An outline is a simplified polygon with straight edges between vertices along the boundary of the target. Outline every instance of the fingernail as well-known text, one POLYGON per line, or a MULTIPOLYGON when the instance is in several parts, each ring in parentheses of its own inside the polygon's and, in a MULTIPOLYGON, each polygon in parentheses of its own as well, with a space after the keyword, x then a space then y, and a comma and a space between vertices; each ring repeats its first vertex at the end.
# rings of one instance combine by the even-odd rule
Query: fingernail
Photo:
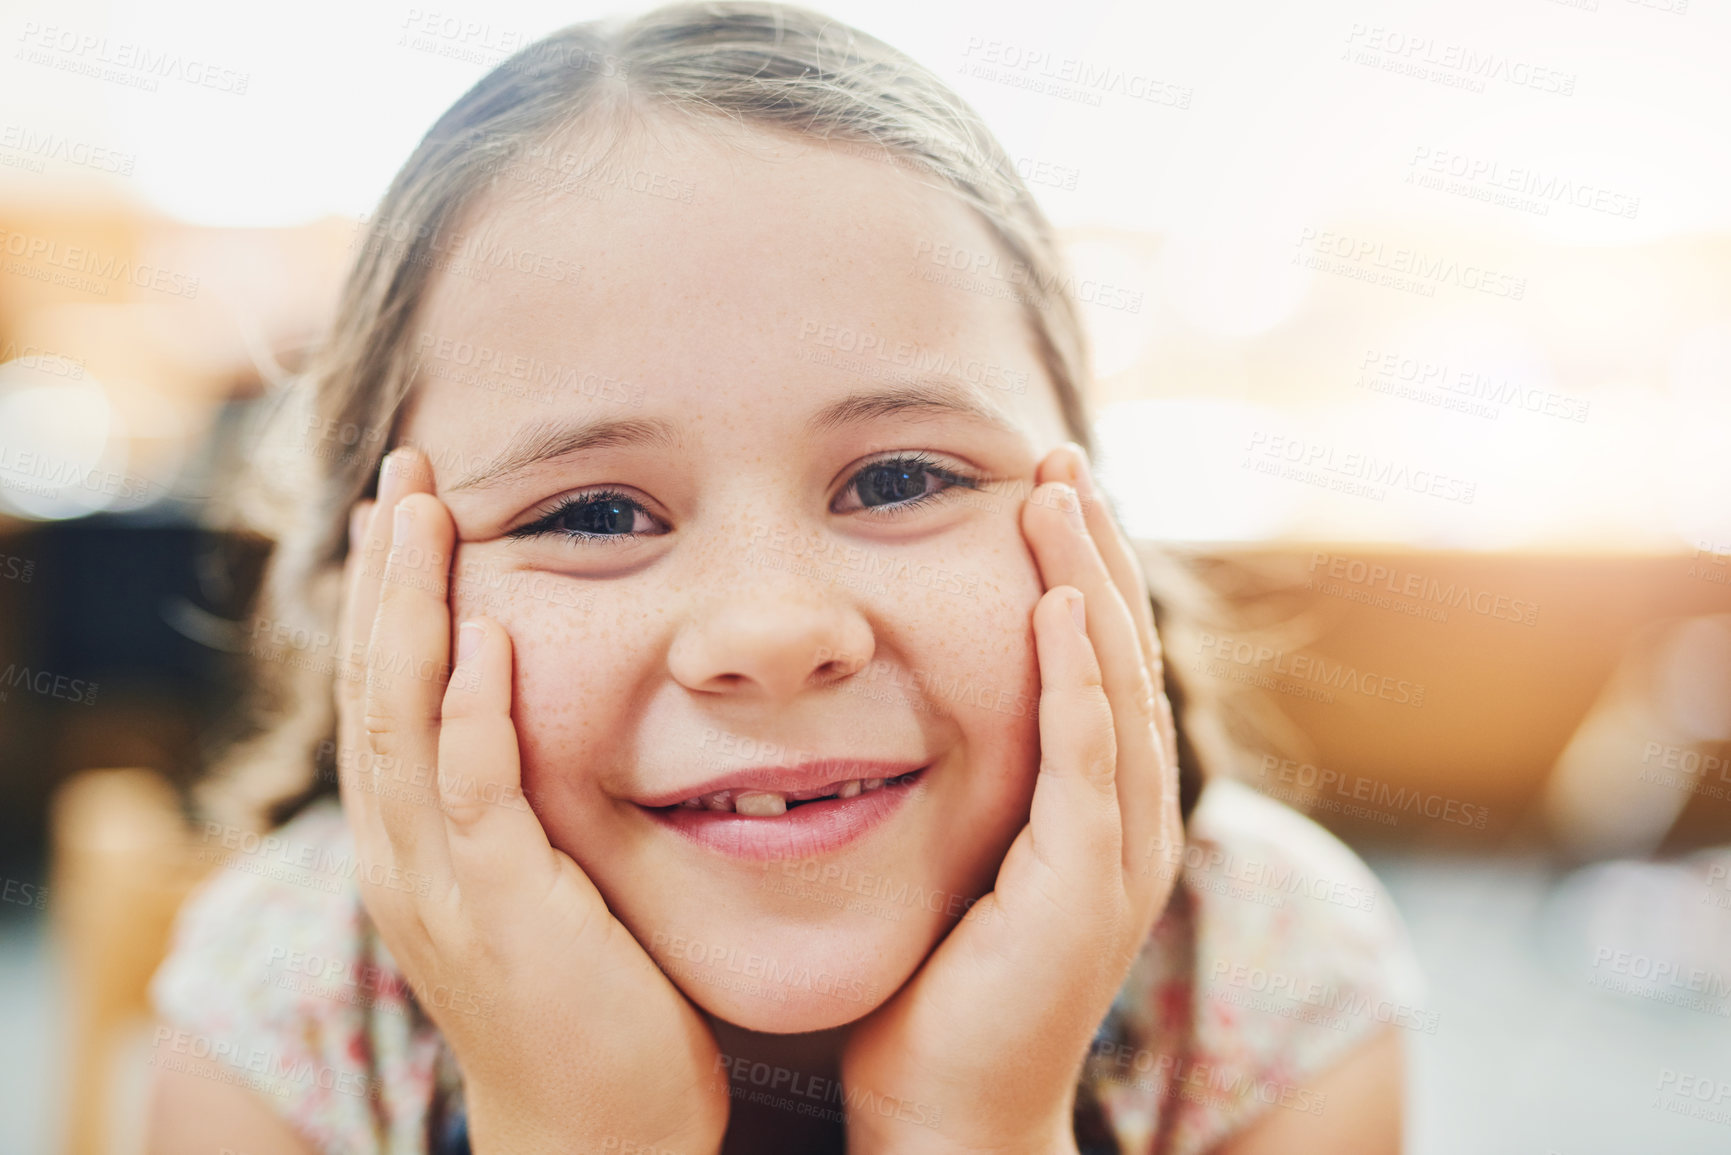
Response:
POLYGON ((1074 481, 1079 492, 1091 498, 1097 493, 1092 472, 1091 460, 1082 446, 1072 441, 1066 443, 1075 453, 1076 461, 1074 481))
POLYGON ((457 659, 459 665, 465 664, 473 658, 479 650, 484 634, 484 627, 477 621, 465 621, 460 626, 458 634, 457 659))
POLYGON ((395 449, 386 454, 381 463, 380 470, 380 479, 381 483, 392 475, 393 469, 393 461, 397 453, 395 449))
POLYGON ((397 504, 394 510, 393 531, 393 544, 400 543, 407 537, 414 518, 413 511, 405 499, 397 504))
POLYGON ((1078 632, 1086 636, 1086 621, 1083 595, 1078 590, 1066 594, 1071 616, 1078 632))

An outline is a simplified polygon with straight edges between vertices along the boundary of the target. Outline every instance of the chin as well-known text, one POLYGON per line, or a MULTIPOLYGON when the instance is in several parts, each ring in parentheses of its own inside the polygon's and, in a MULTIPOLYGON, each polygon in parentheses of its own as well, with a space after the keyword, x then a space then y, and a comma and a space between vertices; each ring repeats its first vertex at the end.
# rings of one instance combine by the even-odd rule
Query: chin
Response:
POLYGON ((735 990, 689 982, 676 977, 674 982, 698 1007, 719 1019, 750 1031, 779 1035, 811 1033, 844 1026, 866 1016, 888 999, 893 990, 879 990, 876 1000, 865 999, 864 992, 843 987, 838 993, 785 989, 772 992, 760 989, 735 990))
POLYGON ((945 928, 907 913, 898 921, 857 912, 840 912, 822 924, 766 919, 743 931, 733 924, 697 931, 689 936, 654 934, 647 944, 657 964, 692 1002, 715 1017, 745 1029, 773 1034, 807 1033, 842 1026, 866 1016, 884 1004, 912 975, 945 928))

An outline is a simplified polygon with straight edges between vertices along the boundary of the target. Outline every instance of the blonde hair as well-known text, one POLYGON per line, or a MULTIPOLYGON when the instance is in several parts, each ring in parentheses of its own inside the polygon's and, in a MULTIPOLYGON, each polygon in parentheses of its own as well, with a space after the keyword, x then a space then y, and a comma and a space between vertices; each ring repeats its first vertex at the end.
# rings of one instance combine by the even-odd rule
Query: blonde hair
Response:
MULTIPOLYGON (((1089 378, 1086 340, 1054 233, 1007 156, 977 113, 928 70, 882 42, 818 13, 794 6, 750 2, 672 5, 627 20, 583 23, 555 32, 499 64, 440 117, 403 166, 384 195, 342 291, 333 328, 293 390, 283 427, 319 431, 276 469, 293 468, 268 513, 277 545, 261 594, 260 613, 280 636, 334 638, 348 510, 370 492, 415 377, 410 328, 439 259, 440 239, 530 149, 636 112, 663 110, 797 133, 879 157, 970 205, 1011 259, 1025 267, 1023 307, 1071 438, 1094 451, 1083 390, 1089 378)), ((237 747, 207 783, 201 801, 207 811, 247 825, 268 825, 334 784, 333 661, 280 659, 257 661, 260 731, 237 747)), ((1194 751, 1180 742, 1189 802, 1197 789, 1194 751)))

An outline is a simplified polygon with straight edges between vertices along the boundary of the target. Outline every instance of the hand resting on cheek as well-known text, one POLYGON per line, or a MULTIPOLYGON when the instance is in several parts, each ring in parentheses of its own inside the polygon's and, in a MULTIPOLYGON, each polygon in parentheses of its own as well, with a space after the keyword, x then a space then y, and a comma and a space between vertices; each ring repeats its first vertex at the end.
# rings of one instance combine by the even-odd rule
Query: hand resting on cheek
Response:
POLYGON ((610 912, 595 887, 569 856, 553 847, 530 807, 499 801, 520 795, 520 759, 511 713, 512 642, 499 626, 485 617, 463 624, 449 685, 381 669, 397 656, 448 667, 452 632, 446 590, 450 575, 428 559, 450 559, 455 535, 450 515, 430 490, 431 472, 423 457, 408 449, 385 459, 377 501, 356 508, 345 584, 344 655, 356 652, 348 639, 366 638, 367 665, 338 680, 342 796, 365 878, 388 877, 375 863, 431 877, 428 894, 363 884, 363 902, 413 989, 443 987, 473 992, 487 1013, 427 1006, 462 1067, 472 1144, 477 1152, 565 1152, 631 1144, 672 1150, 715 1151, 727 1123, 726 1089, 714 1086, 716 1044, 704 1020, 610 912), (390 760, 437 768, 438 807, 368 788, 390 760))
MULTIPOLYGON (((474 991, 482 1008, 427 1006, 463 1068, 471 1138, 476 1152, 598 1150, 629 1143, 670 1151, 718 1151, 729 1123, 729 1092, 710 1025, 616 918, 582 868, 555 846, 521 794, 522 767, 512 715, 512 639, 486 617, 462 623, 448 684, 395 671, 452 666, 448 568, 457 532, 421 453, 400 449, 385 460, 376 501, 356 506, 345 582, 344 655, 365 638, 366 667, 339 680, 342 794, 366 880, 396 868, 432 879, 426 891, 363 885, 365 906, 414 990, 431 986, 474 991), (437 768, 437 807, 369 789, 369 779, 396 761, 437 768)), ((1019 522, 1045 589, 1031 613, 1040 680, 1040 766, 1029 818, 998 869, 995 884, 896 993, 851 1028, 840 1061, 850 1102, 896 1103, 898 1111, 849 1111, 850 1151, 1073 1151, 1069 1114, 1086 1048, 1173 888, 1176 857, 1152 852, 1180 845, 1172 716, 1163 688, 1160 649, 1137 561, 1100 499, 1080 450, 1066 444, 1042 460, 1019 522)))

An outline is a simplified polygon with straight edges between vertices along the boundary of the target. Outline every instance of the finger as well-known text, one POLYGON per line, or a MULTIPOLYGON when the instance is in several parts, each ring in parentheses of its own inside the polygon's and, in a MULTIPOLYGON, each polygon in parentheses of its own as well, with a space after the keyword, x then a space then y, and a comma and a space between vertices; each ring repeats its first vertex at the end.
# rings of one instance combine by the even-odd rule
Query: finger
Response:
POLYGON ((1076 491, 1065 483, 1053 483, 1037 488, 1024 511, 1024 528, 1047 588, 1066 583, 1082 591, 1088 606, 1088 635, 1102 669, 1105 694, 1113 714, 1118 753, 1117 794, 1122 813, 1125 874, 1138 875, 1148 848, 1162 833, 1165 796, 1174 791, 1167 785, 1162 743, 1157 732, 1157 686, 1146 663, 1130 611, 1085 526, 1076 491))
MULTIPOLYGON (((1076 487, 1082 504, 1086 526, 1134 620, 1138 639, 1150 669, 1156 676, 1156 685, 1163 688, 1163 651, 1154 620, 1148 585, 1134 550, 1119 524, 1095 478, 1086 453, 1076 442, 1067 442, 1042 461, 1036 476, 1037 482, 1064 481, 1076 487)), ((1168 752, 1172 750, 1170 739, 1170 706, 1161 696, 1167 724, 1168 752)))
POLYGON ((342 806, 357 840, 357 848, 364 861, 376 861, 388 851, 381 820, 369 796, 372 783, 371 752, 366 747, 362 722, 364 707, 365 652, 370 636, 370 624, 362 625, 357 608, 364 596, 369 603, 376 602, 376 593, 362 593, 361 582, 374 580, 364 574, 367 531, 376 502, 364 500, 355 504, 350 515, 349 551, 344 563, 342 608, 339 619, 336 698, 338 746, 337 773, 342 806))
POLYGON ((504 903, 486 901, 488 895, 501 895, 543 876, 552 877, 553 855, 551 844, 522 792, 520 750, 511 714, 513 645, 504 628, 483 616, 463 622, 458 631, 458 659, 443 697, 438 747, 440 799, 445 816, 452 876, 464 893, 467 907, 477 910, 503 909, 504 903))
POLYGON ((352 541, 348 564, 352 569, 339 628, 341 646, 338 695, 339 783, 359 851, 372 863, 390 864, 392 853, 378 805, 384 792, 414 787, 392 780, 373 753, 365 731, 366 690, 377 666, 371 655, 371 639, 390 542, 390 516, 396 502, 407 493, 419 467, 418 452, 405 446, 386 455, 380 467, 375 500, 356 503, 365 513, 350 515, 361 522, 359 542, 352 541))
POLYGON ((1033 619, 1041 688, 1038 711, 1041 757, 1029 822, 1033 853, 1064 884, 1063 893, 1050 893, 1058 906, 1079 912, 1091 909, 1091 902, 1074 898, 1079 893, 1094 897, 1117 887, 1103 887, 1102 878, 1116 879, 1119 870, 1121 831, 1116 789, 1118 759, 1112 709, 1102 684, 1102 670, 1086 630, 1086 596, 1074 587, 1060 585, 1048 590, 1034 608, 1033 619))
POLYGON ((1143 858, 1143 870, 1152 864, 1155 853, 1166 860, 1182 846, 1182 823, 1177 811, 1178 755, 1174 714, 1166 688, 1162 644, 1154 617, 1148 584, 1135 551, 1096 480, 1086 451, 1076 442, 1067 442, 1041 462, 1042 480, 1070 480, 1078 490, 1088 531, 1131 613, 1155 690, 1155 703, 1162 760, 1160 775, 1165 782, 1161 829, 1146 846, 1127 845, 1129 856, 1143 858))
POLYGON ((1090 534, 1131 612, 1156 691, 1156 701, 1166 764, 1175 771, 1177 762, 1175 728, 1170 701, 1165 692, 1163 649, 1155 622, 1147 581, 1135 552, 1093 475, 1092 466, 1083 450, 1072 443, 1072 452, 1076 460, 1076 483, 1090 534))
MULTIPOLYGON (((355 645, 345 650, 344 658, 353 666, 345 682, 350 702, 358 707, 364 706, 364 689, 368 667, 365 661, 390 544, 392 512, 397 502, 410 491, 411 484, 419 474, 416 450, 404 447, 389 453, 381 463, 376 501, 358 503, 366 508, 357 563, 358 579, 348 604, 343 627, 355 645)), ((356 709, 357 720, 363 711, 356 709)))
POLYGON ((428 784, 426 794, 412 789, 380 791, 375 802, 397 864, 442 879, 449 868, 444 817, 432 785, 436 776, 440 704, 445 686, 450 640, 448 582, 455 531, 448 511, 436 497, 420 488, 429 479, 419 473, 409 480, 410 491, 392 510, 392 535, 371 636, 365 715, 366 744, 380 758, 379 769, 404 785, 428 784))

